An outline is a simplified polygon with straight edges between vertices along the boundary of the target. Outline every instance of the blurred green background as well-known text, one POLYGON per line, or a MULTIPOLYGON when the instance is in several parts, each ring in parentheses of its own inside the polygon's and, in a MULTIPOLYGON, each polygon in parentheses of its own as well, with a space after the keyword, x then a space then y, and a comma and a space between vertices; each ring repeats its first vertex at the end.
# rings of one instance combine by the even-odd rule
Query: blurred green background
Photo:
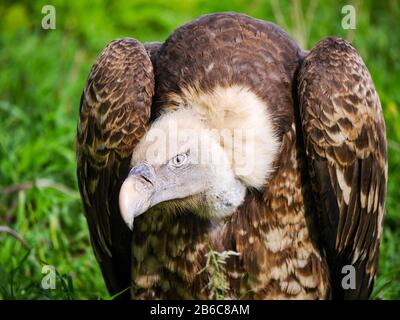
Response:
POLYGON ((373 294, 374 299, 400 299, 400 152, 400 64, 399 60, 400 46, 400 5, 398 1, 262 1, 191 0, 83 1, 45 1, 2 1, 0 7, 0 299, 109 299, 88 239, 88 232, 77 189, 74 141, 80 95, 90 68, 99 52, 111 39, 128 36, 143 41, 162 41, 178 26, 202 14, 225 11, 243 12, 254 17, 275 22, 283 28, 305 49, 311 49, 319 39, 332 35, 341 36, 351 41, 359 51, 370 71, 381 99, 387 125, 389 160, 389 180, 386 215, 378 278, 373 294), (56 290, 41 290, 42 268, 46 264, 53 265, 57 271, 56 290), (48 3, 56 7, 56 30, 41 29, 42 7, 48 3), (345 30, 341 27, 342 7, 351 3, 356 9, 356 30, 345 30))

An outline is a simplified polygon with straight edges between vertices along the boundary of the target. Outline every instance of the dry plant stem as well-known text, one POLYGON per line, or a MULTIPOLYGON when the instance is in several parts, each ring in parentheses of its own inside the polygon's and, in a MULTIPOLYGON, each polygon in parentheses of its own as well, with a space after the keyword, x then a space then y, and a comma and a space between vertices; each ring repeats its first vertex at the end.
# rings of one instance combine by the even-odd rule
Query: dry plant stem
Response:
MULTIPOLYGON (((3 233, 11 236, 21 243, 26 249, 31 250, 31 248, 28 243, 18 232, 13 229, 9 227, 4 225, 0 225, 0 233, 3 233)), ((32 255, 32 258, 35 264, 39 266, 41 266, 40 262, 38 260, 35 255, 32 255)))
POLYGON ((14 193, 20 191, 24 191, 30 189, 34 187, 41 189, 46 188, 51 188, 63 193, 71 197, 79 197, 78 193, 62 184, 56 182, 49 179, 39 179, 33 182, 31 181, 23 182, 18 184, 14 184, 6 187, 0 190, 1 195, 2 194, 9 194, 14 193))

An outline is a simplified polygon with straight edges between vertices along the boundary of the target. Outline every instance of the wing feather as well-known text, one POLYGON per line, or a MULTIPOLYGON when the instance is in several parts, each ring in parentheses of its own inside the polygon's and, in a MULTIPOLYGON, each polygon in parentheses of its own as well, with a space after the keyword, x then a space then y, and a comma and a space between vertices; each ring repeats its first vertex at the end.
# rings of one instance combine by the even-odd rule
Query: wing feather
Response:
POLYGON ((353 47, 344 40, 336 38, 328 38, 318 43, 305 57, 298 75, 298 92, 304 141, 317 214, 317 222, 321 228, 321 240, 326 252, 331 271, 333 298, 369 298, 376 272, 383 218, 387 179, 386 133, 380 102, 369 73, 361 58, 353 47), (352 264, 356 270, 356 289, 346 291, 341 288, 342 266, 352 264))
MULTIPOLYGON (((118 196, 120 187, 128 172, 131 154, 134 147, 144 134, 147 129, 154 90, 154 77, 152 64, 144 46, 136 40, 126 38, 113 41, 104 49, 93 66, 82 94, 80 105, 77 139, 77 173, 79 186, 89 227, 91 242, 97 259, 99 263, 109 291, 113 295, 122 291, 130 286, 130 251, 131 233, 120 217, 118 205, 118 196)), ((128 290, 126 296, 130 295, 128 290)))

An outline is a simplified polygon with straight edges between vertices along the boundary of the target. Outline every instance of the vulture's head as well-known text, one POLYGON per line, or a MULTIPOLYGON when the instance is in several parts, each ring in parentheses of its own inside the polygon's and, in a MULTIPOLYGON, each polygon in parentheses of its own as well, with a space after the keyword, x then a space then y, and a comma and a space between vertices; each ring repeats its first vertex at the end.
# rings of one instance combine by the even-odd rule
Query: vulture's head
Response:
POLYGON ((261 188, 268 182, 268 178, 274 167, 273 163, 279 150, 279 141, 275 134, 272 121, 264 102, 249 90, 241 87, 232 87, 228 88, 217 88, 210 93, 199 93, 195 90, 184 90, 180 97, 174 97, 175 108, 168 108, 152 125, 133 152, 131 169, 120 190, 119 202, 122 218, 132 230, 134 218, 155 206, 186 208, 201 216, 211 218, 221 218, 232 214, 243 201, 248 188, 261 188), (218 108, 210 107, 218 103, 218 108))

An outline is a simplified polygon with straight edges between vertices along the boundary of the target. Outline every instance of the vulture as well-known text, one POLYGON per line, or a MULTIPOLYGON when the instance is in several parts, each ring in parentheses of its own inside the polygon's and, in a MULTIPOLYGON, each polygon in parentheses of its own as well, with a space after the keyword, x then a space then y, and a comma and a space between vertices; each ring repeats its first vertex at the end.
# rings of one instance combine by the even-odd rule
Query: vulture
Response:
POLYGON ((110 294, 122 299, 368 299, 376 276, 387 186, 387 154, 386 131, 380 101, 369 72, 361 57, 350 43, 337 37, 329 37, 319 42, 309 51, 304 51, 280 28, 274 24, 237 13, 220 13, 202 16, 176 29, 164 43, 143 43, 131 38, 117 39, 108 44, 93 65, 81 96, 77 132, 77 176, 92 246, 110 294))

